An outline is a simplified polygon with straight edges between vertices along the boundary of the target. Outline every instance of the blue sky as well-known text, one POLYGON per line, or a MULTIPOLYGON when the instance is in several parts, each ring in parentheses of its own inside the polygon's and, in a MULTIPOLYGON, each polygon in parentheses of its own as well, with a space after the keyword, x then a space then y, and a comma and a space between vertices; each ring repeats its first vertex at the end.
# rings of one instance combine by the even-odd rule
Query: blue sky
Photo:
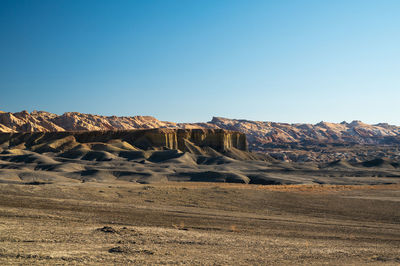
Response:
POLYGON ((400 0, 338 0, 332 1, 290 0, 262 1, 250 0, 217 0, 103 1, 99 0, 17 1, 1 0, 0 5, 0 110, 13 112, 23 110, 44 110, 60 114, 69 111, 107 115, 152 115, 162 120, 181 122, 209 121, 212 116, 257 120, 288 122, 350 121, 355 119, 370 123, 385 122, 400 125, 400 0))

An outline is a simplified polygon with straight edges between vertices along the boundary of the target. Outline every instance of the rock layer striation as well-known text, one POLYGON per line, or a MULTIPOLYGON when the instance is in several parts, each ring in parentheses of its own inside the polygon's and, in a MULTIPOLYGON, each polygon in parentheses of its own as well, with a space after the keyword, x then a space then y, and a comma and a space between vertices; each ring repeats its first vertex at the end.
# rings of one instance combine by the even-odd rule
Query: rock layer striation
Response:
POLYGON ((219 152, 223 152, 232 149, 247 151, 247 143, 245 134, 238 132, 219 129, 165 129, 120 130, 98 131, 79 131, 75 132, 71 131, 56 132, 0 133, 0 146, 4 149, 9 149, 15 147, 20 149, 48 151, 51 152, 60 152, 71 149, 86 143, 109 144, 115 146, 115 141, 120 142, 125 149, 132 150, 138 149, 145 150, 156 150, 165 149, 178 150, 184 152, 194 152, 203 149, 212 149, 219 152))

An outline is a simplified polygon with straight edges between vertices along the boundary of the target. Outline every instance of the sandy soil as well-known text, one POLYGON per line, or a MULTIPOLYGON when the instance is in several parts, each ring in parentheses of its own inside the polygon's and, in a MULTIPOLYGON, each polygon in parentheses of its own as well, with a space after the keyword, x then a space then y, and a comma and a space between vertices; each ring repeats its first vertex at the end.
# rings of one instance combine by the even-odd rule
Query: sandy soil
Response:
POLYGON ((100 264, 104 265, 149 264, 190 264, 237 265, 282 264, 287 265, 310 264, 351 265, 379 264, 400 265, 400 185, 362 186, 306 185, 267 186, 243 184, 199 183, 133 184, 115 181, 111 183, 63 183, 39 185, 9 184, 0 184, 0 265, 21 264, 100 264))

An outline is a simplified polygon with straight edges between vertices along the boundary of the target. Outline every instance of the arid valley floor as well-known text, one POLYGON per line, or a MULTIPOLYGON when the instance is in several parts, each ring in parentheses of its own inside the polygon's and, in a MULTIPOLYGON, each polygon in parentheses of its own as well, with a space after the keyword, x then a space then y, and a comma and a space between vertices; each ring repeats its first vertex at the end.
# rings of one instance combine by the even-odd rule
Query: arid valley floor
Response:
POLYGON ((119 266, 154 265, 269 266, 328 265, 337 266, 400 265, 400 0, 168 0, 0 0, 0 265, 80 265, 119 266))
POLYGON ((328 264, 333 265, 400 264, 400 164, 395 158, 379 158, 363 161, 340 160, 323 162, 288 162, 247 151, 245 134, 234 131, 202 129, 198 130, 150 129, 151 130, 33 133, 3 133, 0 137, 0 265, 44 265, 77 264, 81 265, 174 264, 201 265, 269 265, 328 264))
POLYGON ((250 264, 254 265, 269 264, 330 264, 334 265, 349 264, 383 264, 396 265, 400 263, 400 185, 352 186, 330 185, 290 185, 270 186, 243 184, 209 183, 174 183, 143 185, 124 182, 102 183, 90 183, 26 185, 22 184, 0 184, 0 264, 84 264, 123 265, 128 263, 145 264, 250 264))

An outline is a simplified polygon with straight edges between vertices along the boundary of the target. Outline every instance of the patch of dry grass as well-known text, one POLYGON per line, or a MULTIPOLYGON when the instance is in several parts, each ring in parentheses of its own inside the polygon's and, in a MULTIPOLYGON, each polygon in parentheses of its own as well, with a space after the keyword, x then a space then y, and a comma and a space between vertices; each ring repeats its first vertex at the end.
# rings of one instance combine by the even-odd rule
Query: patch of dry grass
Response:
POLYGON ((287 185, 259 185, 249 184, 227 183, 194 182, 170 182, 163 184, 153 184, 153 186, 157 187, 161 186, 166 187, 186 189, 190 188, 191 189, 217 188, 234 189, 264 190, 274 191, 291 192, 314 192, 318 193, 327 192, 350 191, 361 190, 400 190, 400 184, 371 185, 343 185, 311 184, 287 185))

